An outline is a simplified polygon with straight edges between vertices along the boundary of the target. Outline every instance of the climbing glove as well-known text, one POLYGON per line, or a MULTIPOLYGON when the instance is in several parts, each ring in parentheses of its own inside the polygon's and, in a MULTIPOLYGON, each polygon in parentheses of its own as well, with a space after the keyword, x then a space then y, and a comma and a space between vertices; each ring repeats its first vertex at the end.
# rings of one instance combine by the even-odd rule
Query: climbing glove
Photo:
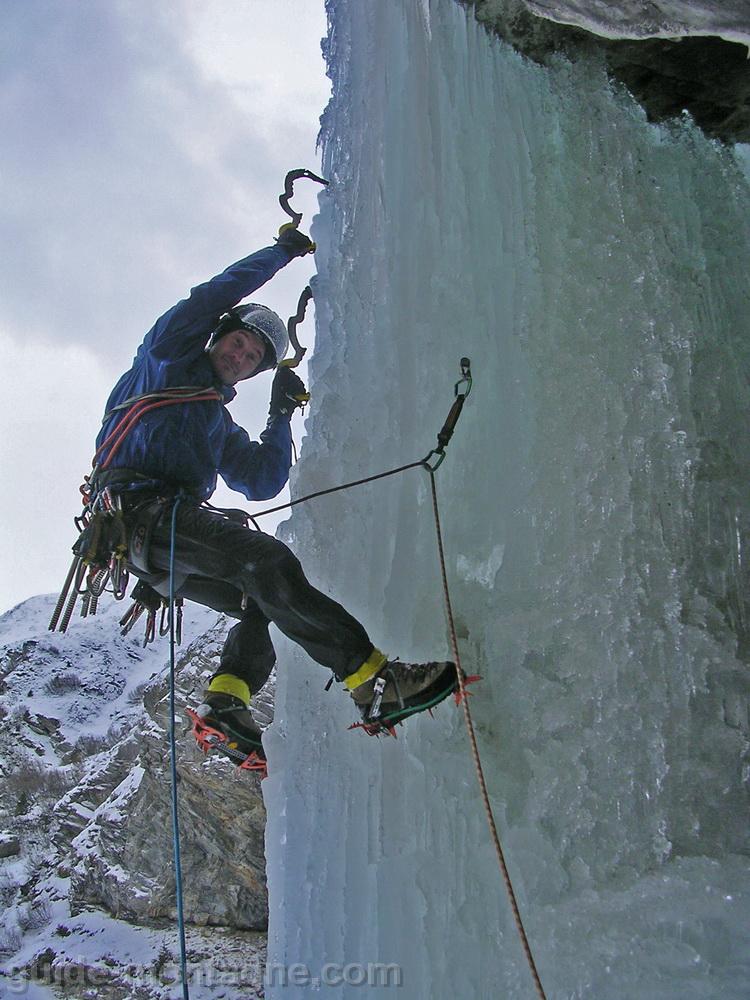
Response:
POLYGON ((273 382, 269 413, 269 417, 274 417, 280 415, 291 415, 296 407, 301 407, 308 401, 309 395, 303 382, 292 369, 286 366, 282 366, 277 369, 273 382))
POLYGON ((279 231, 279 235, 276 239, 277 243, 286 249, 295 257, 300 257, 315 251, 316 245, 311 241, 309 237, 299 231, 291 222, 282 226, 279 231))

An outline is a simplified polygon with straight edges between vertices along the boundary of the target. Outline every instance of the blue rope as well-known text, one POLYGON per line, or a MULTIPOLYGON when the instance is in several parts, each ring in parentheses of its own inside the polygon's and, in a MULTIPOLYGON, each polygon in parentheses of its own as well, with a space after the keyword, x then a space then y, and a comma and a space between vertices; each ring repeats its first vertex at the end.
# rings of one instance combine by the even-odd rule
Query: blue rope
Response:
POLYGON ((174 572, 176 537, 176 514, 183 495, 179 494, 175 499, 172 514, 170 540, 169 579, 169 633, 170 655, 170 715, 169 738, 171 766, 171 785, 173 844, 178 930, 179 931, 181 976, 183 1000, 189 1000, 182 882, 180 840, 178 818, 178 779, 176 763, 176 715, 175 692, 175 615, 174 572))

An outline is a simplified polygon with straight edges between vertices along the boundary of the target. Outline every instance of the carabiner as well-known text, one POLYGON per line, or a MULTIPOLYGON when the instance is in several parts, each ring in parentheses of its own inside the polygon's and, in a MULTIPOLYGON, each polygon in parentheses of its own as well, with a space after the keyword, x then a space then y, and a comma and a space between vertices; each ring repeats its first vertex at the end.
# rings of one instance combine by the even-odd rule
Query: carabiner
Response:
POLYGON ((169 634, 171 630, 171 615, 168 603, 163 603, 161 607, 160 619, 158 632, 160 636, 163 637, 169 634))
POLYGON ((467 385, 466 391, 460 394, 465 398, 470 394, 473 381, 471 373, 470 360, 467 356, 460 359, 460 365, 461 377, 454 387, 454 395, 459 396, 459 387, 463 384, 467 385))
POLYGON ((445 458, 445 452, 443 448, 438 448, 431 451, 421 463, 424 468, 431 472, 435 472, 441 465, 445 458), (436 457, 434 464, 431 464, 431 458, 436 457))

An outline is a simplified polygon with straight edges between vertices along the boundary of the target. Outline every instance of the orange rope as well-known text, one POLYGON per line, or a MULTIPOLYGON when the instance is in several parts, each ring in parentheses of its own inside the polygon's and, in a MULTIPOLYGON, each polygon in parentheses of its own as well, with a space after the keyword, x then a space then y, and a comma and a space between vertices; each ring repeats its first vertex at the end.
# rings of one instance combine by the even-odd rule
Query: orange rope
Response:
POLYGON ((219 392, 211 391, 200 395, 186 397, 184 396, 165 399, 155 402, 151 402, 147 399, 139 401, 123 417, 98 448, 91 464, 95 465, 97 458, 110 445, 111 449, 106 459, 101 465, 101 469, 106 469, 114 457, 130 431, 135 424, 145 413, 160 407, 179 403, 218 400, 222 398, 219 392))
POLYGON ((473 758, 490 831, 497 857, 509 898, 514 918, 532 976, 539 996, 543 1000, 547 1000, 525 930, 499 838, 477 745, 461 663, 448 585, 434 471, 430 466, 424 466, 430 474, 433 506, 445 603, 459 688, 457 696, 462 705, 473 758))

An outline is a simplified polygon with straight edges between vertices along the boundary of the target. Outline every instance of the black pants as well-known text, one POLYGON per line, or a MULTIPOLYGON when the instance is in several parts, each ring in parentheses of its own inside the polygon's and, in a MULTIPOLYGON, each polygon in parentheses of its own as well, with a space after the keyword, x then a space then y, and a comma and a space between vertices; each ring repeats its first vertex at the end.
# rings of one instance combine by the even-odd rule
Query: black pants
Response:
MULTIPOLYGON (((229 672, 245 680, 254 694, 264 685, 275 663, 275 653, 267 628, 271 621, 288 637, 303 647, 313 660, 331 669, 340 680, 357 670, 370 655, 374 647, 362 625, 341 606, 309 583, 297 558, 285 544, 270 535, 250 529, 197 505, 194 501, 181 500, 177 512, 174 567, 177 580, 185 577, 176 594, 239 620, 230 631, 221 655, 220 672, 229 672)), ((138 573, 147 583, 169 571, 172 504, 168 502, 154 525, 148 548, 148 566, 154 575, 138 573)))

